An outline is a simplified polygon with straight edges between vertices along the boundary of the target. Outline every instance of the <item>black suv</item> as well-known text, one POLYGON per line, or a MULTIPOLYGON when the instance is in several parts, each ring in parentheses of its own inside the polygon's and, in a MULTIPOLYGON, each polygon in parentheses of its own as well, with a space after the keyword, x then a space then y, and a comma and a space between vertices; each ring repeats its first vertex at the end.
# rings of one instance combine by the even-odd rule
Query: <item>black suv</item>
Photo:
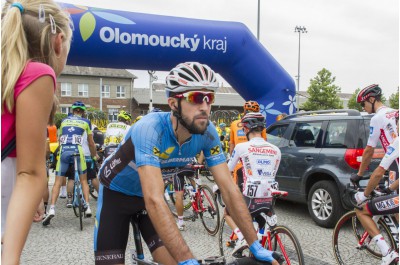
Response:
MULTIPOLYGON (((304 203, 308 204, 309 213, 315 222, 322 227, 333 227, 346 210, 342 204, 341 196, 349 180, 351 173, 356 173, 360 165, 362 154, 368 140, 370 120, 372 116, 355 110, 325 110, 299 113, 288 116, 281 120, 274 123, 267 128, 267 140, 280 148, 282 154, 281 163, 276 178, 281 189, 289 192, 288 200, 304 203)), ((370 166, 371 171, 377 167, 383 154, 383 150, 377 147, 370 166)))

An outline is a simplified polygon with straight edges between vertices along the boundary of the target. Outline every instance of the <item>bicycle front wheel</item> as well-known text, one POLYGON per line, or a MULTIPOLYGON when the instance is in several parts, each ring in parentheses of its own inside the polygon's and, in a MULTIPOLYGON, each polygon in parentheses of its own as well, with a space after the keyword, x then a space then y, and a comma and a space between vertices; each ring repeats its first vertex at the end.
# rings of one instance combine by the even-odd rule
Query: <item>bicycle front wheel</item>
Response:
POLYGON ((278 226, 272 229, 271 239, 272 250, 280 253, 283 255, 284 259, 283 265, 287 264, 296 265, 304 265, 304 258, 302 250, 299 242, 295 234, 288 228, 284 226, 278 226))
POLYGON ((220 255, 225 257, 226 259, 227 264, 230 262, 235 262, 236 258, 249 257, 251 256, 250 253, 249 249, 247 248, 234 254, 233 251, 236 245, 237 241, 237 237, 233 232, 233 231, 226 222, 224 217, 222 218, 218 235, 219 245, 220 255))
MULTIPOLYGON (((372 240, 366 239, 360 246, 359 242, 361 237, 365 231, 361 224, 357 218, 355 211, 351 211, 342 216, 337 223, 333 232, 333 236, 332 240, 334 256, 338 264, 342 265, 365 264, 378 264, 382 256, 378 247, 372 240)), ((379 220, 378 224, 380 232, 385 239, 386 242, 390 244, 393 249, 395 249, 395 244, 389 229, 383 221, 379 220)))
POLYGON ((198 207, 200 212, 199 214, 202 221, 203 225, 207 231, 211 235, 216 235, 218 231, 220 224, 220 215, 218 205, 216 200, 210 187, 204 185, 199 186, 200 197, 200 201, 198 201, 198 207))

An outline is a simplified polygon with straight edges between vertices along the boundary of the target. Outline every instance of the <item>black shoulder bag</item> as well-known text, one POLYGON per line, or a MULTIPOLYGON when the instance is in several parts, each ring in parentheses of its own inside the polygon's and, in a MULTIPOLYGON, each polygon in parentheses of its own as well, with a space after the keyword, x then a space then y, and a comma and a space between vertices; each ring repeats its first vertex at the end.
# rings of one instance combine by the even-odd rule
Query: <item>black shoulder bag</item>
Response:
POLYGON ((16 147, 16 137, 14 137, 1 152, 1 161, 3 161, 16 147))

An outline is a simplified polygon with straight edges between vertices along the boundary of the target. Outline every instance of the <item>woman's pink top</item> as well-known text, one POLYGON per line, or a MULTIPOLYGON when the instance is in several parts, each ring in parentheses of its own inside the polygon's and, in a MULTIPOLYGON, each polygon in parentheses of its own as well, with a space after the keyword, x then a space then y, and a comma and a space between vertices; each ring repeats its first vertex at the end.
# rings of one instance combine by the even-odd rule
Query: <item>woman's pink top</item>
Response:
MULTIPOLYGON (((1 146, 2 150, 6 147, 9 142, 16 136, 16 117, 15 108, 18 97, 22 91, 26 88, 34 81, 41 77, 46 75, 50 75, 53 79, 54 83, 54 87, 52 88, 55 92, 56 84, 56 78, 54 70, 48 65, 42 63, 29 61, 21 75, 17 81, 14 90, 14 107, 11 113, 10 113, 5 106, 2 116, 1 114, 1 146)), ((16 157, 16 149, 10 153, 9 157, 16 157)))

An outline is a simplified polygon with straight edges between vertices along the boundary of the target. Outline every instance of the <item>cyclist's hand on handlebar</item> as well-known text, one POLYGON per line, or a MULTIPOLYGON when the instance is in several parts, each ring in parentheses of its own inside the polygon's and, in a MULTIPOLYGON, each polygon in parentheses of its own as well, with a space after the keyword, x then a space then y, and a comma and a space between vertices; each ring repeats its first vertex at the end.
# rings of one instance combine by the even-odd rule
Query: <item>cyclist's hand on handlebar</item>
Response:
POLYGON ((262 261, 266 261, 271 262, 272 265, 277 265, 279 264, 272 256, 274 252, 272 251, 267 250, 264 248, 262 246, 258 240, 254 241, 250 247, 250 250, 256 259, 262 261))
POLYGON ((199 260, 193 259, 188 259, 190 260, 186 260, 178 263, 178 265, 200 265, 198 261, 199 260))
POLYGON ((352 173, 350 177, 350 180, 353 185, 356 185, 359 186, 357 185, 358 181, 363 177, 361 176, 360 176, 356 173, 352 173))
POLYGON ((389 189, 391 188, 387 187, 384 187, 381 191, 386 194, 390 195, 391 194, 395 192, 389 189))

